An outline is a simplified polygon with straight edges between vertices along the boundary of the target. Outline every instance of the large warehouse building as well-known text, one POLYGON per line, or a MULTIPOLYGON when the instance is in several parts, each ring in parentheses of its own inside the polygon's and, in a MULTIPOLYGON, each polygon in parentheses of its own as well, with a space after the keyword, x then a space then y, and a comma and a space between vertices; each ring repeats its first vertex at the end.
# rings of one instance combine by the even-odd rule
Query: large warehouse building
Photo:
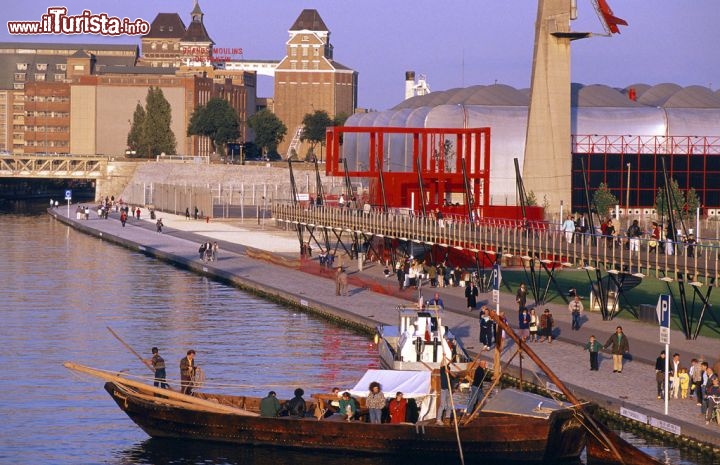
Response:
MULTIPOLYGON (((668 172, 678 183, 681 189, 695 188, 703 206, 714 212, 720 205, 720 135, 720 92, 699 86, 681 87, 674 84, 645 85, 639 84, 617 89, 602 85, 573 84, 571 88, 571 122, 573 167, 572 192, 572 210, 584 210, 580 159, 584 157, 590 189, 596 189, 603 181, 625 206, 627 195, 632 210, 653 208, 657 189, 663 184, 661 158, 665 158, 668 172)), ((478 85, 413 97, 386 111, 352 115, 345 126, 362 127, 440 128, 466 128, 489 127, 491 131, 490 158, 490 203, 496 205, 512 205, 516 203, 515 171, 513 159, 517 158, 522 168, 526 136, 529 96, 529 89, 520 90, 504 85, 478 85)), ((382 152, 384 169, 393 172, 413 171, 412 144, 404 136, 398 135, 385 140, 382 152)), ((368 138, 362 134, 345 134, 342 150, 351 171, 367 166, 368 138)), ((542 202, 543 192, 535 192, 536 198, 542 202)))

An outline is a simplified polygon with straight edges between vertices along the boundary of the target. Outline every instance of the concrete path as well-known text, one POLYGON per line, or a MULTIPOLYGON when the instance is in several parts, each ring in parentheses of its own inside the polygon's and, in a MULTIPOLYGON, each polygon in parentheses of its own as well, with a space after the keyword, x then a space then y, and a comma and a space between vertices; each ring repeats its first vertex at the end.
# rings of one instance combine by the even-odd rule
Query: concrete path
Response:
MULTIPOLYGON (((259 224, 256 219, 205 222, 165 213, 158 213, 165 226, 161 235, 156 232, 155 223, 144 208, 140 220, 130 219, 123 229, 116 213, 104 221, 92 213, 89 221, 75 219, 75 206, 71 206, 69 219, 66 207, 49 211, 53 216, 84 232, 256 292, 328 316, 344 323, 370 330, 380 324, 393 325, 397 323, 396 306, 412 305, 419 295, 417 290, 398 291, 396 278, 384 278, 383 267, 367 262, 359 272, 356 261, 343 260, 350 276, 350 292, 348 297, 335 296, 334 270, 322 271, 315 258, 298 269, 248 257, 249 248, 261 250, 295 264, 299 263, 299 242, 295 231, 278 229, 270 218, 259 224), (208 240, 217 241, 220 247, 219 259, 214 262, 201 262, 198 252, 199 244, 208 240)), ((539 309, 550 308, 557 326, 553 343, 535 343, 530 346, 579 398, 593 401, 610 411, 619 412, 622 408, 653 420, 654 424, 664 424, 664 429, 679 432, 686 436, 720 447, 720 425, 706 424, 694 399, 670 399, 668 416, 664 415, 664 400, 657 400, 654 363, 663 346, 659 342, 658 326, 625 319, 602 321, 599 312, 586 312, 580 331, 570 331, 570 315, 566 305, 548 304, 539 309), (600 371, 589 371, 589 356, 581 347, 593 333, 602 344, 613 333, 617 325, 622 325, 630 343, 631 360, 626 361, 622 373, 613 373, 611 356, 607 352, 600 354, 600 371)), ((470 352, 480 351, 478 313, 466 311, 463 289, 458 287, 436 288, 425 287, 422 291, 427 300, 437 291, 443 299, 446 307, 445 323, 457 334, 470 352)), ((705 357, 712 365, 720 353, 720 339, 702 337, 688 342, 679 330, 672 330, 670 352, 680 352, 682 364, 689 367, 691 358, 705 357)), ((517 327, 517 312, 513 294, 502 293, 501 306, 512 327, 517 327)), ((528 358, 523 357, 524 380, 533 381, 535 370, 540 376, 539 384, 544 384, 546 379, 528 358)), ((505 349, 502 360, 509 360, 516 350, 512 344, 505 349)), ((489 293, 480 295, 479 303, 491 306, 489 293)), ((481 355, 490 358, 490 351, 481 355)), ((512 365, 518 365, 516 356, 512 365)))

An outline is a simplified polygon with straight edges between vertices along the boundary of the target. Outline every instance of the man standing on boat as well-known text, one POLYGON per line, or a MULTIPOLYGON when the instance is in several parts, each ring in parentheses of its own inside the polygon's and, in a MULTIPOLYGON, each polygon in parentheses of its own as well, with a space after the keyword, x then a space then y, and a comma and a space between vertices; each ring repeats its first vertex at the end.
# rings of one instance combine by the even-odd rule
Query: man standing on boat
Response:
POLYGON ((195 373, 195 369, 196 369, 194 361, 195 351, 191 349, 187 351, 186 357, 182 358, 180 362, 181 380, 181 391, 183 394, 192 395, 192 379, 195 373))
POLYGON ((166 371, 165 362, 163 358, 159 355, 159 351, 157 347, 153 347, 151 351, 153 355, 150 361, 151 367, 155 370, 155 374, 154 387, 160 387, 164 389, 168 389, 168 385, 166 381, 166 371))
POLYGON ((440 382, 440 398, 437 416, 437 425, 443 425, 443 417, 446 410, 448 413, 448 418, 452 421, 452 410, 450 398, 450 376, 455 377, 455 375, 449 370, 449 362, 446 358, 439 370, 440 382))

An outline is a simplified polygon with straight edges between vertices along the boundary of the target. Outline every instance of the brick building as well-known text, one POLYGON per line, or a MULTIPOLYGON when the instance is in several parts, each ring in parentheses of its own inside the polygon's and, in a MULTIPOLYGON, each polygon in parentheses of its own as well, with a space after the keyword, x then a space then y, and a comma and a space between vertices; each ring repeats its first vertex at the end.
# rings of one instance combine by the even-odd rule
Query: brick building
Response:
POLYGON ((280 154, 286 154, 291 143, 300 157, 304 157, 308 147, 295 146, 293 139, 301 128, 304 115, 319 110, 325 110, 332 118, 340 114, 352 115, 357 105, 357 93, 358 73, 333 60, 333 47, 330 41, 330 32, 317 11, 313 9, 304 9, 289 30, 289 39, 286 44, 286 55, 275 70, 274 97, 274 112, 288 128, 288 134, 278 148, 280 154))

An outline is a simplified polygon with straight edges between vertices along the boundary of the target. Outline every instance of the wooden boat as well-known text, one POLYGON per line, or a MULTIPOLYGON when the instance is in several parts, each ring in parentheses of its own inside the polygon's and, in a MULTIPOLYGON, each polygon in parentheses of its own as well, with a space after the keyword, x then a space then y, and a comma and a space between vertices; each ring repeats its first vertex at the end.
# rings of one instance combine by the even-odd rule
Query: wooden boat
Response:
MULTIPOLYGON (((501 329, 514 340, 520 350, 524 351, 563 393, 570 402, 562 402, 515 389, 489 390, 473 412, 465 412, 464 406, 453 405, 453 420, 445 423, 436 421, 437 370, 369 370, 350 391, 362 408, 370 381, 378 381, 386 393, 401 391, 420 405, 418 418, 412 422, 372 424, 362 421, 349 421, 342 415, 325 416, 325 400, 331 400, 327 394, 314 395, 307 403, 308 410, 317 415, 303 418, 287 417, 268 418, 259 416, 261 398, 208 393, 197 390, 190 395, 155 387, 122 374, 103 371, 71 363, 64 363, 67 368, 106 380, 105 389, 125 413, 151 437, 220 442, 242 445, 263 446, 325 451, 331 443, 333 450, 367 454, 380 454, 425 460, 431 456, 440 456, 446 461, 457 456, 461 463, 513 462, 526 463, 558 463, 578 460, 586 445, 589 464, 610 464, 659 465, 660 461, 655 460, 622 439, 594 418, 595 405, 580 402, 529 347, 492 311, 498 328, 496 358, 497 368, 502 344, 501 329)), ((495 382, 500 381, 496 370, 495 382)))
POLYGON ((376 339, 382 366, 387 369, 402 370, 427 370, 438 369, 444 360, 450 360, 454 361, 453 370, 464 370, 472 360, 464 349, 460 340, 454 335, 450 329, 442 324, 443 309, 433 306, 429 306, 422 309, 399 306, 397 310, 398 314, 398 326, 378 326, 376 339))
MULTIPOLYGON (((267 418, 259 416, 260 397, 222 395, 198 392, 190 396, 162 389, 116 374, 66 362, 67 368, 106 380, 105 389, 125 413, 150 436, 156 438, 173 438, 221 442, 246 445, 325 450, 331 443, 333 449, 356 453, 398 455, 404 457, 442 456, 447 460, 458 456, 460 446, 467 464, 497 460, 526 463, 553 463, 577 459, 585 445, 585 430, 576 416, 576 408, 568 404, 550 404, 547 398, 512 389, 503 390, 487 402, 485 409, 468 422, 460 421, 462 411, 458 411, 457 424, 438 424, 434 417, 434 394, 430 390, 430 372, 403 372, 372 369, 351 392, 355 397, 367 391, 367 379, 378 379, 389 393, 401 385, 405 394, 429 402, 417 423, 388 424, 372 424, 362 421, 347 421, 343 416, 294 418, 290 417, 267 418), (419 392, 408 379, 422 375, 426 380, 419 392), (390 379, 396 379, 399 384, 392 384, 390 379), (544 400, 547 406, 538 405, 544 400)), ((308 401, 308 408, 321 409, 322 400, 308 401)))

